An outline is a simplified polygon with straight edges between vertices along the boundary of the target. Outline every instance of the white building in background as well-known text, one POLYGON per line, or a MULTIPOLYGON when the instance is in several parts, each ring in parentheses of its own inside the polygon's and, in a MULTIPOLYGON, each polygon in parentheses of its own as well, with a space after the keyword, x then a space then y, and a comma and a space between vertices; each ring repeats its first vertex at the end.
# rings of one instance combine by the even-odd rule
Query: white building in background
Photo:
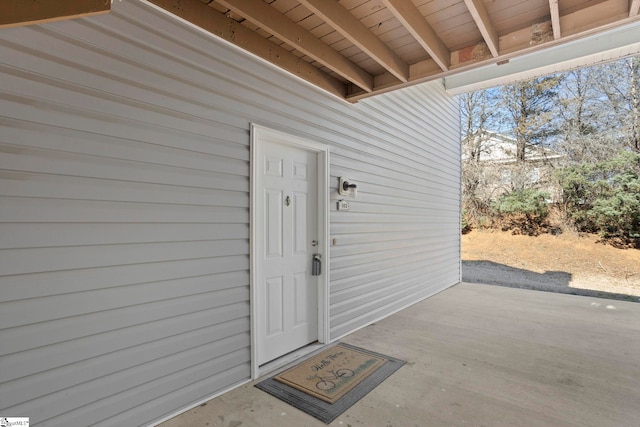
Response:
POLYGON ((478 191, 482 193, 486 199, 493 199, 501 195, 517 189, 532 188, 547 192, 551 202, 561 201, 561 192, 553 177, 553 172, 558 162, 565 156, 549 148, 528 144, 525 150, 525 162, 518 162, 516 156, 517 148, 516 139, 506 135, 482 130, 473 140, 462 141, 462 152, 463 168, 476 168, 481 184, 478 191), (477 163, 474 165, 471 161, 474 157, 477 163))

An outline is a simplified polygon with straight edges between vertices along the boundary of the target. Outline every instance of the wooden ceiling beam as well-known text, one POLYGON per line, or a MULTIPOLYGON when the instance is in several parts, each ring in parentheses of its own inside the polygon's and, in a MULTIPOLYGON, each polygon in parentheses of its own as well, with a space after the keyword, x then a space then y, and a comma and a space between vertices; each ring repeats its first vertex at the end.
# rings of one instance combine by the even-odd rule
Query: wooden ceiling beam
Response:
POLYGON ((438 65, 444 71, 448 70, 450 63, 450 53, 448 49, 425 19, 411 0, 382 0, 382 2, 393 14, 412 35, 416 40, 438 65))
POLYGON ((628 3, 624 0, 604 0, 603 2, 566 14, 561 18, 564 35, 562 39, 555 39, 552 33, 552 24, 550 20, 505 34, 501 38, 500 55, 494 58, 483 43, 456 50, 451 52, 451 64, 449 70, 443 72, 432 59, 419 62, 411 65, 409 81, 405 83, 394 82, 392 76, 388 74, 376 76, 374 82, 374 89, 370 94, 352 87, 348 91, 347 100, 354 102, 365 98, 416 84, 449 76, 465 70, 509 60, 521 55, 539 50, 551 44, 556 45, 566 40, 572 40, 592 33, 603 26, 607 28, 614 27, 622 21, 628 21, 628 3), (547 32, 543 34, 539 32, 541 28, 546 28, 547 32))
POLYGON ((640 0, 633 0, 630 2, 629 13, 629 17, 633 17, 638 15, 640 11, 640 0))
POLYGON ((262 1, 248 0, 216 0, 216 2, 228 8, 256 25, 286 42, 297 49, 368 92, 372 90, 374 77, 343 56, 328 45, 275 9, 262 1))
POLYGON ((2 0, 0 3, 0 28, 4 28, 42 23, 83 17, 107 13, 111 10, 111 0, 40 0, 36 1, 16 0, 2 0))
POLYGON ((300 0, 301 5, 302 4, 339 32, 352 43, 358 47, 402 82, 407 82, 409 77, 409 65, 387 46, 364 25, 347 10, 335 0, 300 0))
POLYGON ((560 17, 559 10, 559 0, 549 0, 550 12, 551 19, 554 39, 559 40, 561 37, 560 17))
POLYGON ((309 63, 231 19, 205 4, 200 0, 148 0, 148 1, 169 12, 216 36, 221 38, 283 69, 332 94, 344 99, 347 92, 347 86, 343 83, 320 70, 309 63))
POLYGON ((491 21, 487 10, 483 0, 464 0, 467 8, 472 16, 486 43, 493 57, 499 57, 499 37, 497 31, 491 21))
MULTIPOLYGON (((255 32, 248 27, 225 15, 227 6, 208 7, 202 0, 147 0, 223 39, 228 41, 321 88, 350 102, 431 80, 442 78, 481 66, 499 63, 525 54, 637 20, 636 16, 629 17, 631 9, 640 7, 640 0, 604 0, 581 9, 576 9, 561 16, 552 12, 549 21, 536 23, 501 36, 496 50, 498 56, 488 48, 489 43, 483 42, 450 52, 448 69, 443 70, 442 65, 434 57, 408 65, 404 80, 399 81, 397 69, 394 73, 390 70, 371 78, 373 82, 366 89, 349 79, 352 83, 345 84, 301 58, 262 36, 269 31, 255 32), (552 23, 554 14, 561 25, 552 23), (553 32, 561 30, 560 37, 553 32)), ((220 4, 238 5, 242 4, 256 8, 250 15, 257 14, 263 18, 256 24, 265 29, 274 10, 283 19, 283 14, 260 1, 238 0, 219 0, 220 4), (261 9, 260 3, 269 8, 270 12, 261 9)), ((323 4, 328 4, 330 0, 324 0, 319 7, 323 14, 318 13, 313 6, 309 9, 334 27, 342 28, 351 20, 343 15, 347 14, 357 21, 345 8, 339 9, 339 19, 323 8, 323 4)), ((370 37, 376 38, 363 24, 351 29, 349 33, 352 38, 367 33, 362 38, 367 45, 370 37)), ((393 5, 408 6, 402 0, 380 0, 393 5)), ((305 46, 302 40, 292 40, 292 47, 305 46)), ((557 6, 557 1, 550 0, 550 10, 557 6)), ((300 39, 308 37, 308 33, 296 33, 300 39)), ((314 3, 319 0, 298 0, 304 3, 314 3)), ((236 17, 248 15, 243 9, 236 17)), ((286 27, 296 26, 302 28, 291 21, 286 27)), ((485 19, 484 27, 489 28, 485 19)), ((317 50, 312 57, 319 55, 317 50)), ((230 11, 235 15, 234 7, 230 11)), ((282 35, 274 34, 283 39, 282 35)))

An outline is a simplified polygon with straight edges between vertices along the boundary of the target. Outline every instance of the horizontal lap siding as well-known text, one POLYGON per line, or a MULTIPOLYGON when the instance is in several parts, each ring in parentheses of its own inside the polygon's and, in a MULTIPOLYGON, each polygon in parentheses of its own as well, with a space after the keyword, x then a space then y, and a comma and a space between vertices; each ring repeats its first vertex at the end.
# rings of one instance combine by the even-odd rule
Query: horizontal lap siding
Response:
POLYGON ((0 327, 0 365, 0 414, 30 416, 33 425, 142 425, 250 378, 249 237, 249 128, 237 124, 218 99, 209 99, 208 81, 213 77, 197 65, 198 54, 191 53, 192 58, 173 58, 150 28, 136 27, 137 34, 126 34, 135 16, 143 18, 150 12, 134 3, 101 18, 0 31, 0 327))
MULTIPOLYGON (((330 316, 332 337, 339 337, 459 282, 459 237, 460 175, 458 135, 458 108, 456 102, 445 94, 437 83, 404 90, 361 102, 360 109, 368 116, 372 129, 384 129, 383 133, 372 135, 383 142, 382 146, 365 150, 354 150, 346 144, 333 150, 331 175, 333 183, 337 183, 340 176, 349 178, 358 184, 357 198, 344 197, 350 204, 349 211, 338 211, 332 202, 331 223, 331 299, 330 316)), ((343 198, 334 192, 331 197, 335 201, 343 198)))
POLYGON ((330 233, 336 244, 331 246, 330 323, 334 339, 459 281, 459 161, 456 105, 438 82, 372 98, 353 105, 342 102, 138 2, 114 2, 111 15, 0 31, 0 328, 0 413, 30 416, 33 425, 145 425, 250 378, 249 235, 249 128, 253 122, 331 145, 331 194, 330 233), (348 212, 335 211, 337 177, 346 176, 358 183, 359 193, 348 212))

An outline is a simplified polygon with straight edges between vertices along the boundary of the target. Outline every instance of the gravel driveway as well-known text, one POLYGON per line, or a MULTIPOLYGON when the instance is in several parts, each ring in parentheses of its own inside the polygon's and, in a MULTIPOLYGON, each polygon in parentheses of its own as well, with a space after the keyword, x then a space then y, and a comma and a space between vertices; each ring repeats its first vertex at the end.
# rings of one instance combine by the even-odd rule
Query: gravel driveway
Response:
MULTIPOLYGON (((462 281, 466 282, 536 290, 587 296, 620 300, 639 302, 640 298, 632 295, 588 289, 589 285, 576 282, 570 273, 559 271, 549 271, 541 273, 520 269, 489 261, 462 261, 462 281)), ((607 279, 599 279, 603 281, 607 279)))

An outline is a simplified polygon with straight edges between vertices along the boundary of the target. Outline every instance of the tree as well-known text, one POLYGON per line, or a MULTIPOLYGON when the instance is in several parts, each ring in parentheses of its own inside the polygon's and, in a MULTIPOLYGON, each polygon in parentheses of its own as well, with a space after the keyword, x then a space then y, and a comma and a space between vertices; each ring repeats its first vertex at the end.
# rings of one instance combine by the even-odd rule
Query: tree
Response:
POLYGON ((581 138, 591 135, 597 132, 598 128, 597 122, 600 116, 596 107, 599 94, 597 90, 595 90, 594 73, 590 67, 570 71, 565 74, 559 89, 561 96, 558 103, 561 122, 560 128, 565 138, 574 143, 578 143, 581 138))
POLYGON ((558 116, 559 120, 559 137, 555 148, 565 154, 567 162, 575 164, 583 162, 603 161, 615 156, 621 147, 618 139, 612 135, 607 125, 608 106, 603 105, 603 95, 597 82, 599 73, 596 67, 590 67, 567 72, 559 88, 558 116))
POLYGON ((606 106, 609 112, 608 122, 610 133, 624 140, 628 147, 635 151, 640 153, 640 56, 635 56, 601 66, 597 68, 598 76, 597 80, 599 88, 606 98, 606 106))
POLYGON ((462 159, 463 164, 462 181, 463 206, 467 214, 475 218, 485 213, 489 207, 489 201, 480 196, 477 191, 483 182, 484 168, 480 160, 487 138, 487 129, 494 119, 496 112, 496 91, 489 89, 464 94, 460 98, 461 123, 462 159))
POLYGON ((528 145, 539 145, 546 142, 549 138, 558 132, 556 123, 552 116, 553 108, 557 101, 558 94, 557 87, 562 79, 562 75, 554 75, 527 80, 510 85, 502 87, 502 107, 505 113, 505 117, 511 125, 511 130, 516 140, 516 161, 523 163, 526 159, 526 151, 528 145))
POLYGON ((483 149, 483 144, 486 140, 486 132, 491 126, 495 119, 497 110, 496 108, 497 98, 495 89, 487 89, 460 95, 460 101, 461 123, 461 138, 463 146, 463 157, 472 162, 478 162, 483 149))
MULTIPOLYGON (((500 88, 476 92, 461 97, 463 169, 463 206, 472 222, 479 218, 511 220, 521 218, 524 224, 544 225, 546 201, 530 174, 533 147, 549 147, 566 155, 559 165, 555 159, 553 167, 560 169, 557 177, 562 187, 565 211, 560 210, 580 231, 600 232, 604 238, 630 244, 640 239, 640 157, 632 157, 640 154, 640 56, 569 72, 532 79, 500 88), (501 187, 499 192, 483 185, 494 177, 482 160, 491 132, 513 136, 516 142, 513 165, 509 165, 509 188, 501 187)), ((547 156, 547 150, 535 150, 537 155, 547 156)))

